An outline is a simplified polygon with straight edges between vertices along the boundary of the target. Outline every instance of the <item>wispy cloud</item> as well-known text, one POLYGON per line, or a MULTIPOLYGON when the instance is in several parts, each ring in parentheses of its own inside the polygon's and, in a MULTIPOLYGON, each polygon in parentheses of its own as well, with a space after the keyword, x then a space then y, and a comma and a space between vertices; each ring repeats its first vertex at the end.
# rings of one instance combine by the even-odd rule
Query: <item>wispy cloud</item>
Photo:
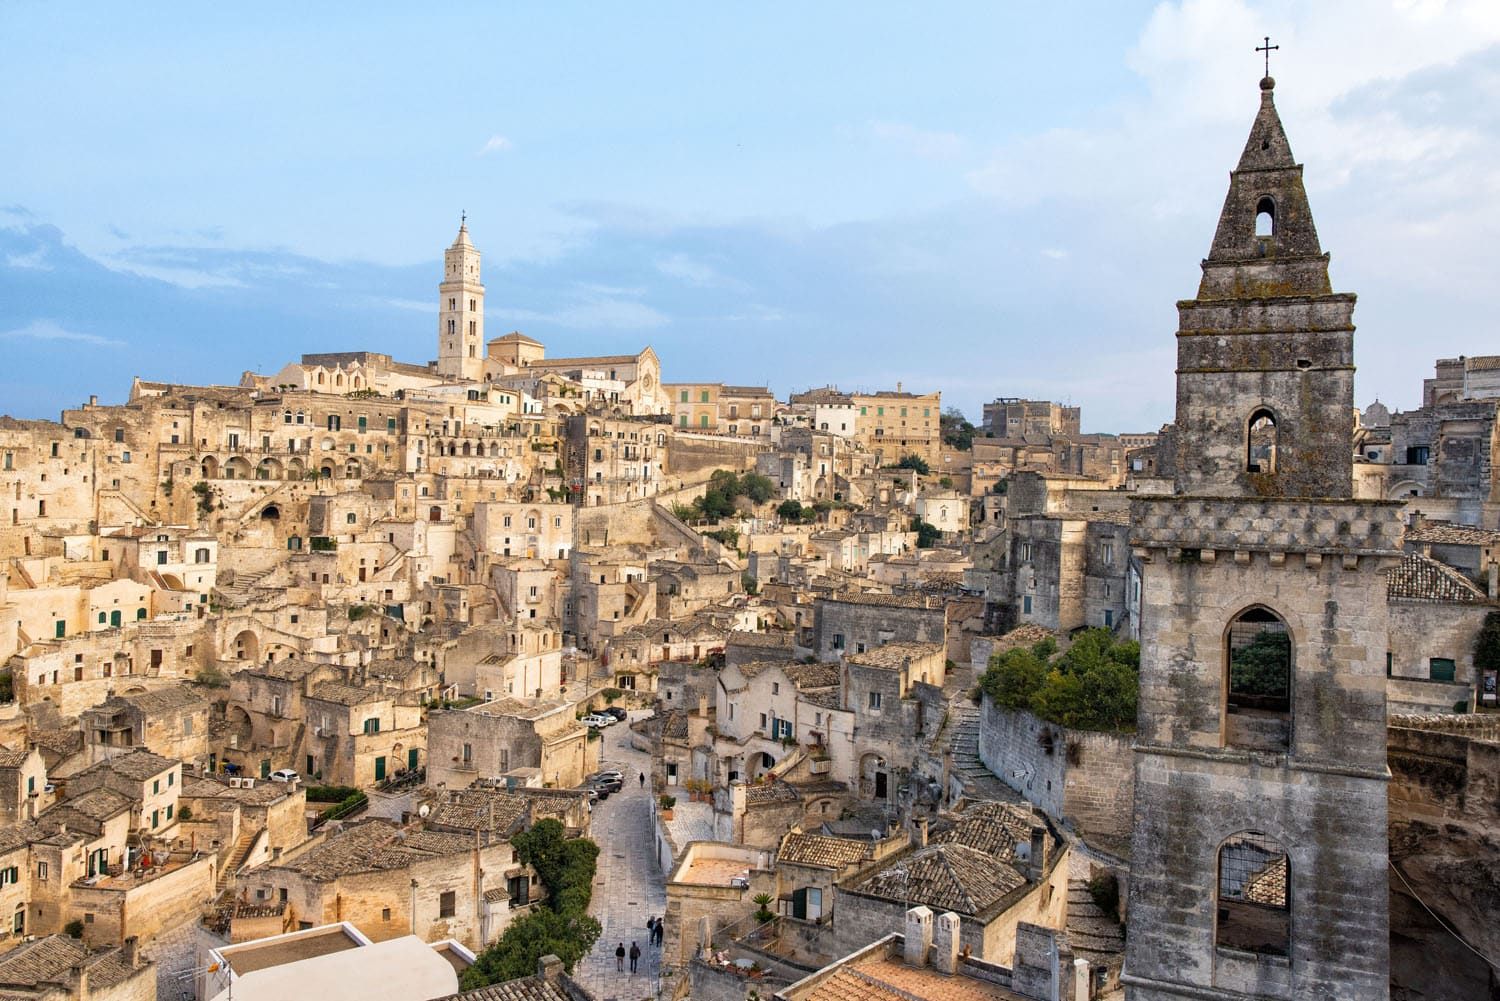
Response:
POLYGON ((877 121, 871 123, 870 129, 875 138, 896 146, 913 155, 930 159, 953 159, 963 155, 968 146, 964 138, 953 132, 925 130, 903 123, 877 121))
POLYGON ((1040 251, 1041 256, 1047 259, 1059 261, 1067 259, 1070 255, 1066 249, 1056 248, 1045 248, 1040 251))
POLYGON ((47 259, 46 247, 38 247, 30 252, 8 254, 4 259, 5 267, 32 270, 53 270, 47 259))
POLYGON ((110 347, 125 347, 125 342, 92 334, 68 330, 52 320, 36 320, 25 326, 0 333, 0 340, 28 340, 50 342, 71 342, 110 347))
POLYGON ((513 143, 503 135, 495 134, 490 137, 479 151, 477 155, 482 156, 508 151, 513 148, 513 143))

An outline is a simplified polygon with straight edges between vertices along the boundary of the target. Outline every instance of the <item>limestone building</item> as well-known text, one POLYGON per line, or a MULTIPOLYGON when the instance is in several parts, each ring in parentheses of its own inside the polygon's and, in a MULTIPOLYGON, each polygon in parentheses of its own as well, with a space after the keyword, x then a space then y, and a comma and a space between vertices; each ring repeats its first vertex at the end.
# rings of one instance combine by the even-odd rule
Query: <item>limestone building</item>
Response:
POLYGON ((1386 692, 1383 665, 1387 631, 1386 576, 1401 546, 1398 506, 1352 499, 1353 295, 1333 292, 1301 177, 1276 110, 1270 77, 1261 82, 1261 104, 1230 186, 1196 299, 1179 303, 1175 494, 1137 497, 1132 506, 1132 543, 1142 565, 1141 678, 1125 984, 1130 1001, 1215 998, 1380 999, 1388 997, 1386 692))

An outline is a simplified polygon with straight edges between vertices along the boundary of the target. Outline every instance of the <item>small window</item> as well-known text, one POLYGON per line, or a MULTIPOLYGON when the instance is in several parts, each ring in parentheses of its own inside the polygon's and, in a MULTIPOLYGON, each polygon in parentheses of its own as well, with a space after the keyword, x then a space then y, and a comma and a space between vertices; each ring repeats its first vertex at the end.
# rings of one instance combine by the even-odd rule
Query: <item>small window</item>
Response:
POLYGON ((1260 833, 1244 832, 1230 837, 1220 848, 1218 862, 1218 895, 1216 943, 1219 947, 1266 955, 1287 956, 1289 951, 1289 900, 1291 883, 1288 855, 1276 841, 1260 833))
POLYGON ((1248 422, 1246 451, 1246 470, 1251 473, 1275 473, 1277 466, 1277 425, 1275 416, 1269 409, 1259 408, 1251 415, 1248 422))
POLYGON ((440 896, 439 918, 449 918, 455 916, 456 912, 456 895, 455 891, 443 891, 440 896))
POLYGON ((881 709, 882 697, 881 692, 869 692, 869 709, 877 711, 881 709))
POLYGON ((1256 237, 1270 237, 1275 235, 1275 201, 1269 197, 1264 197, 1259 200, 1256 210, 1255 231, 1256 237))
POLYGON ((1431 658, 1429 662, 1429 676, 1431 680, 1438 681, 1451 682, 1455 681, 1456 667, 1455 660, 1448 658, 1431 658))

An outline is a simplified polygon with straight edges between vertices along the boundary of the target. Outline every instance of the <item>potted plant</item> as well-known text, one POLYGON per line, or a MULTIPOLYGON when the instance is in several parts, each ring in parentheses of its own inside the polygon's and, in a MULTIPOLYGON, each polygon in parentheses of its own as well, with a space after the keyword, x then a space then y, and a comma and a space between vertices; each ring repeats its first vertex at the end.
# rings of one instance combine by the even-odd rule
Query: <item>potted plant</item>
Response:
POLYGON ((773 899, 770 893, 763 892, 753 896, 752 901, 759 906, 754 913, 755 920, 760 924, 764 924, 772 920, 774 916, 768 907, 773 899))
POLYGON ((661 809, 664 820, 671 821, 674 815, 673 811, 676 801, 675 797, 663 793, 659 798, 659 805, 661 809))

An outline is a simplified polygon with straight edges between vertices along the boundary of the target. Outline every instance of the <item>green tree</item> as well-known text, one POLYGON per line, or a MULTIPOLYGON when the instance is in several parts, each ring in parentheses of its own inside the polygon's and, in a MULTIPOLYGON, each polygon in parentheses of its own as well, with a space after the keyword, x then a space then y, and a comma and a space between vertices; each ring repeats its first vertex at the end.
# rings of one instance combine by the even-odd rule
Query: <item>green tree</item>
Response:
POLYGON ((941 539, 942 532, 936 527, 918 518, 914 518, 910 528, 918 534, 917 547, 922 549, 931 548, 941 539))
POLYGON ((1477 670, 1500 670, 1500 611, 1491 611, 1487 615, 1475 642, 1474 653, 1474 663, 1477 670))
POLYGON ((1230 691, 1240 695, 1282 698, 1287 697, 1290 678, 1291 654, 1290 636, 1284 632, 1267 630, 1258 633, 1250 643, 1230 652, 1230 691))
POLYGON ((562 823, 549 817, 511 838, 519 860, 532 866, 548 892, 547 905, 512 922, 500 939, 482 952, 464 975, 460 985, 466 990, 534 974, 539 957, 555 953, 569 970, 590 950, 602 931, 599 922, 586 914, 597 869, 598 846, 588 839, 567 839, 562 823))
POLYGON ((930 472, 930 468, 927 462, 919 456, 914 454, 907 454, 896 464, 896 468, 915 470, 920 475, 928 475, 930 472))
POLYGON ((754 473, 746 473, 740 479, 741 492, 756 504, 764 503, 773 497, 776 489, 774 483, 766 476, 754 473))
POLYGON ((777 516, 784 521, 800 521, 803 516, 803 507, 799 500, 790 499, 782 502, 776 509, 777 516))
POLYGON ((972 441, 977 429, 965 416, 961 410, 955 407, 949 407, 940 415, 940 427, 944 444, 958 451, 972 450, 972 441))
POLYGON ((997 704, 1009 709, 1028 709, 1047 677, 1048 667, 1045 658, 1037 656, 1034 650, 1017 648, 992 656, 981 682, 983 688, 997 704))

